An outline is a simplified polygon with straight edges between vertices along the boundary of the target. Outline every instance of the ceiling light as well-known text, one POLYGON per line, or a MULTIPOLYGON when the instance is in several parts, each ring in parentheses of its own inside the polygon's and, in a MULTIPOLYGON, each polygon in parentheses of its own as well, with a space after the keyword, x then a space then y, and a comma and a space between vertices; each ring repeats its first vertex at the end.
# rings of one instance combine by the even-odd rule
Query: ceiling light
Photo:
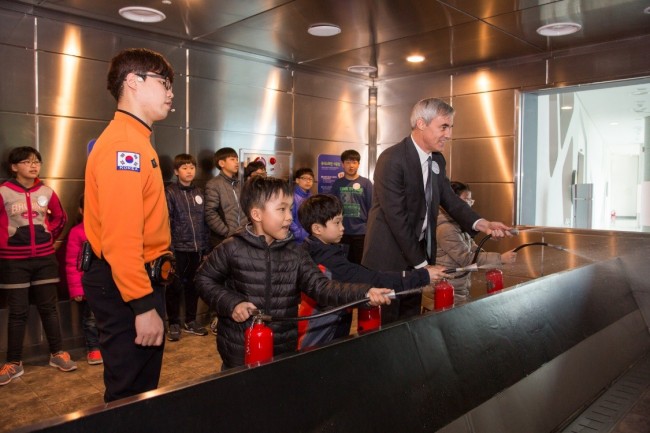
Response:
POLYGON ((617 122, 610 122, 609 125, 614 126, 616 126, 620 124, 617 122))
POLYGON ((425 60, 424 56, 420 55, 412 55, 407 57, 407 61, 413 63, 417 63, 422 62, 425 60))
POLYGON ((582 27, 581 25, 576 23, 570 22, 561 22, 559 23, 555 23, 547 24, 542 26, 537 29, 537 33, 543 36, 553 37, 560 36, 568 35, 579 31, 582 27))
POLYGON ((312 24, 308 29, 308 33, 315 36, 323 37, 327 37, 336 35, 341 33, 341 28, 335 24, 323 23, 312 24))
POLYGON ((569 105, 564 105, 560 107, 562 111, 563 110, 569 110, 573 109, 573 106, 569 105))
POLYGON ((377 68, 373 66, 367 65, 354 65, 349 67, 348 66, 348 71, 353 73, 364 74, 369 74, 373 73, 377 71, 377 68))
POLYGON ((143 23, 154 23, 162 21, 166 18, 165 14, 155 9, 146 7, 136 6, 130 6, 119 9, 119 14, 124 18, 133 21, 143 23))

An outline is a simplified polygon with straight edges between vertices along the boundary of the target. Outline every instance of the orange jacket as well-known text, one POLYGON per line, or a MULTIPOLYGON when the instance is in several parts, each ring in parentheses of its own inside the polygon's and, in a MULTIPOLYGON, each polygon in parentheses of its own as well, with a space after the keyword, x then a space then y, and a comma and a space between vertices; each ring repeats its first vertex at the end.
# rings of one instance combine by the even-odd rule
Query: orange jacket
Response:
POLYGON ((85 193, 84 226, 86 234, 94 252, 99 257, 103 257, 111 266, 113 278, 125 302, 130 302, 136 313, 148 311, 151 305, 146 300, 153 291, 150 281, 145 270, 145 264, 169 252, 171 240, 168 212, 164 190, 164 185, 157 153, 149 142, 151 131, 146 125, 127 113, 118 111, 114 118, 97 140, 88 158, 85 177, 85 193))

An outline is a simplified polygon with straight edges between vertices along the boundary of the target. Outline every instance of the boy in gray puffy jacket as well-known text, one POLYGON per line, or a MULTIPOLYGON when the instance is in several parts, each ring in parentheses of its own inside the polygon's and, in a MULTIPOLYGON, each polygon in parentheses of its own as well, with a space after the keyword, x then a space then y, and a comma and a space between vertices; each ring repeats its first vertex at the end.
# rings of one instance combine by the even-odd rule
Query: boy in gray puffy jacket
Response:
MULTIPOLYGON (((356 284, 331 281, 325 277, 311 259, 307 251, 295 243, 289 233, 289 227, 292 221, 291 209, 293 198, 291 187, 286 181, 275 178, 254 177, 246 183, 242 192, 242 208, 251 222, 213 250, 198 270, 195 281, 201 297, 218 313, 217 349, 223 361, 222 370, 243 365, 245 349, 244 332, 252 324, 251 310, 259 309, 274 317, 297 317, 302 290, 322 305, 336 306, 368 297, 371 305, 390 304, 389 289, 371 288, 371 284, 356 284)), ((295 351, 297 344, 297 323, 288 321, 276 321, 269 324, 274 334, 274 355, 295 351)))

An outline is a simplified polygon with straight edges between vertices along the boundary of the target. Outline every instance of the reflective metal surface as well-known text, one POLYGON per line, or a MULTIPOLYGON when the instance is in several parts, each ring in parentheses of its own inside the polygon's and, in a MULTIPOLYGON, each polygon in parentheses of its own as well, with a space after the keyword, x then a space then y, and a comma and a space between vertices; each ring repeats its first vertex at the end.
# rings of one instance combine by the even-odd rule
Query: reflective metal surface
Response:
POLYGON ((163 22, 143 25, 125 20, 118 15, 117 10, 132 3, 128 0, 101 2, 90 0, 15 0, 12 9, 24 9, 29 6, 38 14, 58 19, 61 13, 147 31, 181 40, 234 49, 279 60, 347 74, 347 68, 355 64, 378 66, 377 77, 384 78, 435 71, 527 55, 547 55, 557 51, 648 35, 648 19, 643 10, 648 4, 643 0, 556 0, 503 2, 498 0, 475 1, 463 0, 350 1, 344 0, 256 0, 244 2, 237 0, 174 2, 166 5, 157 0, 143 0, 138 5, 160 9, 167 17, 163 22), (535 30, 546 23, 572 21, 583 25, 578 33, 560 38, 548 38, 538 35, 535 30), (339 35, 329 38, 319 38, 306 33, 310 25, 323 22, 334 23, 343 30, 339 35), (427 57, 425 62, 417 65, 406 62, 405 57, 415 51, 427 57))

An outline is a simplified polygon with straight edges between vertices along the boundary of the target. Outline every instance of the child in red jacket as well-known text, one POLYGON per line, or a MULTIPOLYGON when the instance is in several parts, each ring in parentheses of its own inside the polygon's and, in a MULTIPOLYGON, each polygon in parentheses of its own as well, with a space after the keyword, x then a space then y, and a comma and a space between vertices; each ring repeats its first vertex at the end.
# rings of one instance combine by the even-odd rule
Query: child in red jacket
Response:
POLYGON ((37 307, 50 349, 49 365, 63 371, 72 371, 78 367, 62 349, 62 340, 57 309, 57 289, 55 284, 59 282, 58 265, 53 244, 65 225, 66 215, 55 192, 43 184, 38 177, 42 162, 41 154, 33 147, 16 147, 9 153, 8 164, 12 178, 0 185, 0 270, 0 289, 7 290, 9 311, 8 330, 7 361, 0 369, 0 385, 5 385, 24 373, 22 362, 22 348, 31 299, 37 307))
POLYGON ((99 334, 96 324, 95 318, 89 305, 85 298, 82 282, 83 271, 79 270, 77 266, 78 257, 80 256, 83 244, 87 239, 84 229, 83 220, 84 194, 80 196, 78 224, 71 228, 68 237, 65 259, 65 267, 70 298, 78 303, 81 309, 82 314, 81 319, 85 342, 87 350, 87 360, 88 364, 93 365, 102 364, 103 360, 99 348, 99 334))

